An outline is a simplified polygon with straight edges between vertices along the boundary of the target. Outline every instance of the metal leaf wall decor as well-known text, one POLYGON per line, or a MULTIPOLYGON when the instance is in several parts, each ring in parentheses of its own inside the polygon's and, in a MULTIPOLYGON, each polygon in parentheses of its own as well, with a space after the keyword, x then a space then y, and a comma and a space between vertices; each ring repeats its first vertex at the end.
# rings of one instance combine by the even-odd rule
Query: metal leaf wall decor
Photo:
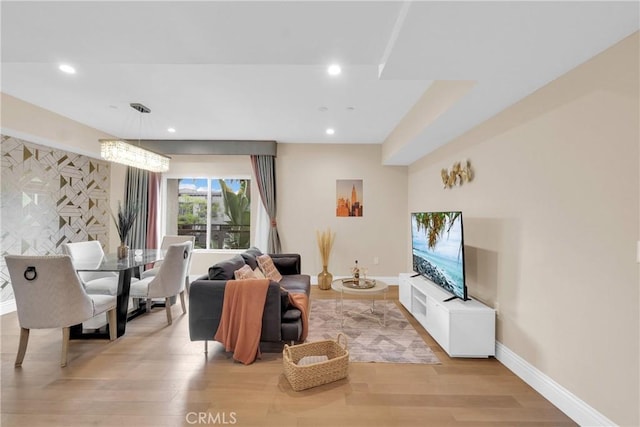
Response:
POLYGON ((454 163, 450 169, 441 169, 441 176, 445 190, 456 186, 461 186, 463 183, 472 181, 473 177, 473 171, 471 167, 470 161, 465 159, 454 163))

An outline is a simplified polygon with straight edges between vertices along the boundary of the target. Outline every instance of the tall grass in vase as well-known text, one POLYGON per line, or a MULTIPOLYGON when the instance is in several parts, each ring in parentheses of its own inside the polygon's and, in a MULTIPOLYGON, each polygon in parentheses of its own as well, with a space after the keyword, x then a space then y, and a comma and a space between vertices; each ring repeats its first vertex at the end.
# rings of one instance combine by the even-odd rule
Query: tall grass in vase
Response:
POLYGON ((131 230, 139 212, 138 206, 134 204, 128 204, 123 208, 122 204, 118 201, 118 208, 117 217, 111 214, 118 232, 121 243, 117 250, 118 258, 122 259, 128 257, 128 247, 126 244, 127 237, 131 230))
POLYGON ((333 279, 333 275, 328 270, 328 262, 335 238, 335 233, 329 228, 325 231, 316 231, 317 242, 322 261, 323 268, 322 272, 318 274, 318 285, 319 289, 326 290, 330 289, 333 279))

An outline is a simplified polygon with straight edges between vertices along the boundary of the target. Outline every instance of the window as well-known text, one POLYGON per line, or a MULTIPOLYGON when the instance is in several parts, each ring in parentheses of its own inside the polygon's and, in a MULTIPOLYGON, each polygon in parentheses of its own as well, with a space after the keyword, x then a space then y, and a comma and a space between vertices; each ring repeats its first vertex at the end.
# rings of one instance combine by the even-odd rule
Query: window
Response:
POLYGON ((245 249, 250 247, 250 180, 244 179, 182 178, 176 179, 167 179, 167 234, 188 235, 195 236, 195 249, 245 249))

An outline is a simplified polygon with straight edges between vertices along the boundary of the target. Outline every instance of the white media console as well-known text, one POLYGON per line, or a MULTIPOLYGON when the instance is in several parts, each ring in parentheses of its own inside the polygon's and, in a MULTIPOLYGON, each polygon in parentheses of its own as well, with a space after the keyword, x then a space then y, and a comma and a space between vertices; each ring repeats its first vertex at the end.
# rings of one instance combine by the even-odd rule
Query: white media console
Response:
POLYGON ((444 302, 452 295, 420 275, 412 278, 412 274, 402 273, 399 277, 399 299, 401 303, 451 357, 484 357, 495 356, 495 310, 473 299, 465 301, 458 298, 444 302))

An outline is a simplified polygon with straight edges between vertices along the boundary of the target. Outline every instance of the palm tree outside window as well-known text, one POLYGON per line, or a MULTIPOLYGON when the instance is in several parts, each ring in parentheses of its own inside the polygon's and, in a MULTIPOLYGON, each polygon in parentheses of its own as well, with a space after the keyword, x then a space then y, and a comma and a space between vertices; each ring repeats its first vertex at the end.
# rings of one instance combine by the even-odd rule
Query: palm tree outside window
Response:
POLYGON ((195 248, 204 249, 244 249, 250 246, 250 214, 251 208, 250 179, 210 178, 179 178, 177 179, 167 179, 166 234, 191 235, 195 237, 195 248))

